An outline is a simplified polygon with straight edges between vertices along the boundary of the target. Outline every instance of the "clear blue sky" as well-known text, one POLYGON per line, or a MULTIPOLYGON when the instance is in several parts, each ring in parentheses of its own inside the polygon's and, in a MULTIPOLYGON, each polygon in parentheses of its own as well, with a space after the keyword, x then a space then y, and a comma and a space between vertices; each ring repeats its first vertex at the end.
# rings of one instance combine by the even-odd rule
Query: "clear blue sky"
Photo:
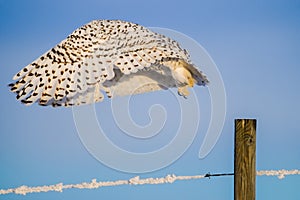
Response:
MULTIPOLYGON (((179 175, 190 175, 233 171, 233 122, 235 118, 258 118, 257 139, 257 169, 300 169, 300 128, 299 124, 300 120, 300 68, 299 64, 300 50, 300 3, 296 1, 270 1, 247 3, 239 1, 131 1, 94 1, 90 0, 80 1, 32 1, 0 0, 0 64, 2 70, 0 76, 1 106, 0 151, 0 190, 25 185, 34 186, 60 183, 78 183, 96 178, 105 181, 131 178, 136 175, 117 171, 102 164, 89 154, 81 142, 76 130, 71 109, 57 109, 34 106, 26 107, 15 100, 15 95, 9 92, 7 85, 16 72, 62 40, 75 29, 94 19, 120 19, 135 22, 148 27, 164 27, 182 32, 194 39, 205 48, 218 66, 225 85, 227 97, 227 113, 224 128, 218 142, 209 155, 202 160, 198 159, 198 152, 203 139, 203 134, 199 133, 191 146, 179 160, 164 169, 139 175, 143 177, 155 177, 173 173, 179 175)), ((166 185, 108 187, 95 190, 68 190, 61 193, 51 192, 21 196, 12 194, 0 197, 2 199, 80 199, 84 198, 113 199, 227 199, 233 199, 233 177, 222 177, 202 180, 182 182, 166 185)), ((300 199, 299 176, 291 176, 279 181, 276 177, 257 177, 257 199, 300 199)), ((109 111, 109 101, 95 106, 99 115, 109 111)), ((159 92, 154 96, 150 96, 155 103, 163 102, 165 93, 159 92)), ((197 93, 200 103, 202 94, 207 96, 207 91, 201 87, 197 93)), ((104 118, 106 125, 113 127, 113 121, 104 118)), ((205 113, 208 109, 203 108, 202 118, 208 117, 205 113)), ((140 113, 135 111, 136 118, 140 120, 140 113)))

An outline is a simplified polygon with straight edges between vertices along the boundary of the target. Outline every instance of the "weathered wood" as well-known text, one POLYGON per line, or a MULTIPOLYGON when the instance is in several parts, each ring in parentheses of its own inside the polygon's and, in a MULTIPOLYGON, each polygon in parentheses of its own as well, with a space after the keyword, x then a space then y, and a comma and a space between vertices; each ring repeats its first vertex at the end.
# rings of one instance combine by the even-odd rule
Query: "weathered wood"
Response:
POLYGON ((235 119, 235 146, 234 169, 234 200, 255 200, 256 170, 256 119, 235 119))

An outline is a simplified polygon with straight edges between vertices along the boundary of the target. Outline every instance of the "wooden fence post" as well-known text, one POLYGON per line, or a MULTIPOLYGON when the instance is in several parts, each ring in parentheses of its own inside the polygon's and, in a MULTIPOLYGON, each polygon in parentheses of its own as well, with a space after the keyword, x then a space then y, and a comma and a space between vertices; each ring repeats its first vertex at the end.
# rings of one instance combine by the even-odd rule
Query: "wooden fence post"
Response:
POLYGON ((234 200, 255 200, 256 170, 256 119, 235 119, 235 142, 234 165, 234 200))

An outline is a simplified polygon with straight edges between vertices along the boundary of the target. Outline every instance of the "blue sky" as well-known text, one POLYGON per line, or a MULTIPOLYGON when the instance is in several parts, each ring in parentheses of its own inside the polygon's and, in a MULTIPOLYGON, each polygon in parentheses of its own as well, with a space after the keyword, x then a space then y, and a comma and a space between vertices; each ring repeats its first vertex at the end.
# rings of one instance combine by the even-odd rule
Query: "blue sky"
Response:
MULTIPOLYGON (((299 59, 300 45, 300 3, 296 1, 271 1, 244 3, 240 1, 119 1, 56 1, 8 1, 0 0, 0 49, 2 73, 0 75, 1 99, 0 164, 0 190, 25 185, 34 186, 60 183, 78 183, 96 178, 103 181, 108 180, 128 179, 136 175, 117 171, 102 164, 86 150, 77 133, 71 109, 56 109, 36 106, 26 107, 15 100, 15 96, 9 92, 7 85, 15 73, 46 51, 54 46, 74 30, 84 24, 94 19, 120 19, 135 22, 148 27, 162 27, 176 30, 185 34, 197 41, 206 49, 218 67, 225 85, 227 100, 227 110, 224 128, 218 142, 211 152, 203 160, 198 158, 199 149, 204 137, 201 124, 199 132, 190 147, 179 160, 167 167, 151 173, 139 174, 143 177, 155 177, 173 173, 179 175, 190 175, 233 171, 233 122, 235 118, 254 118, 258 119, 257 136, 257 169, 300 169, 299 127, 300 99, 299 59)), ((51 192, 21 196, 12 194, 0 197, 0 199, 68 199, 96 198, 107 199, 160 199, 164 198, 181 199, 233 199, 233 177, 222 177, 203 180, 180 182, 168 185, 106 187, 96 190, 68 190, 61 193, 51 192)), ((257 177, 257 199, 300 199, 299 176, 291 176, 279 181, 276 177, 257 177)), ((115 130, 113 121, 108 117, 110 110, 110 101, 96 105, 97 113, 109 130, 115 130)), ((201 118, 206 123, 209 114, 207 92, 205 88, 195 88, 201 107, 201 118)), ((151 102, 165 104, 166 109, 176 113, 176 103, 168 104, 165 99, 166 92, 157 92, 146 97, 151 102)), ((148 118, 136 111, 132 113, 139 124, 147 123, 148 118)), ((166 124, 166 132, 172 133, 173 124, 170 122, 166 124)), ((143 97, 137 97, 141 98, 139 108, 143 107, 143 97)))

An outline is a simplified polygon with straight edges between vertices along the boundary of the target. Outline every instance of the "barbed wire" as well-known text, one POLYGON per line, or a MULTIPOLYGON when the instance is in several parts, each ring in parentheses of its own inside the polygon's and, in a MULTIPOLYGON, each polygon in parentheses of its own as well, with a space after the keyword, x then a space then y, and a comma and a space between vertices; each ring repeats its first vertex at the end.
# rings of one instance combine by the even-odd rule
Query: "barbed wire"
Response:
MULTIPOLYGON (((3 195, 13 193, 21 195, 25 195, 29 193, 49 192, 52 191, 59 192, 63 192, 63 190, 75 188, 80 189, 96 189, 102 187, 114 186, 125 185, 133 185, 156 184, 161 184, 174 183, 175 181, 188 180, 198 179, 209 178, 213 176, 226 176, 235 175, 232 173, 212 174, 208 173, 203 175, 183 176, 177 176, 173 174, 163 177, 153 178, 146 178, 142 179, 138 176, 132 178, 128 180, 104 181, 100 181, 98 183, 96 179, 94 179, 90 182, 84 182, 77 184, 69 184, 57 183, 59 184, 41 186, 31 187, 24 185, 16 188, 6 189, 0 189, 0 195, 3 195)), ((300 170, 296 169, 292 170, 287 170, 283 169, 281 170, 261 170, 256 172, 256 176, 276 176, 280 179, 284 179, 286 175, 300 175, 300 170)))
POLYGON ((256 172, 256 175, 259 176, 276 176, 279 178, 277 179, 281 179, 285 178, 286 175, 300 175, 300 170, 295 169, 293 170, 287 170, 284 169, 280 170, 261 170, 256 172))

